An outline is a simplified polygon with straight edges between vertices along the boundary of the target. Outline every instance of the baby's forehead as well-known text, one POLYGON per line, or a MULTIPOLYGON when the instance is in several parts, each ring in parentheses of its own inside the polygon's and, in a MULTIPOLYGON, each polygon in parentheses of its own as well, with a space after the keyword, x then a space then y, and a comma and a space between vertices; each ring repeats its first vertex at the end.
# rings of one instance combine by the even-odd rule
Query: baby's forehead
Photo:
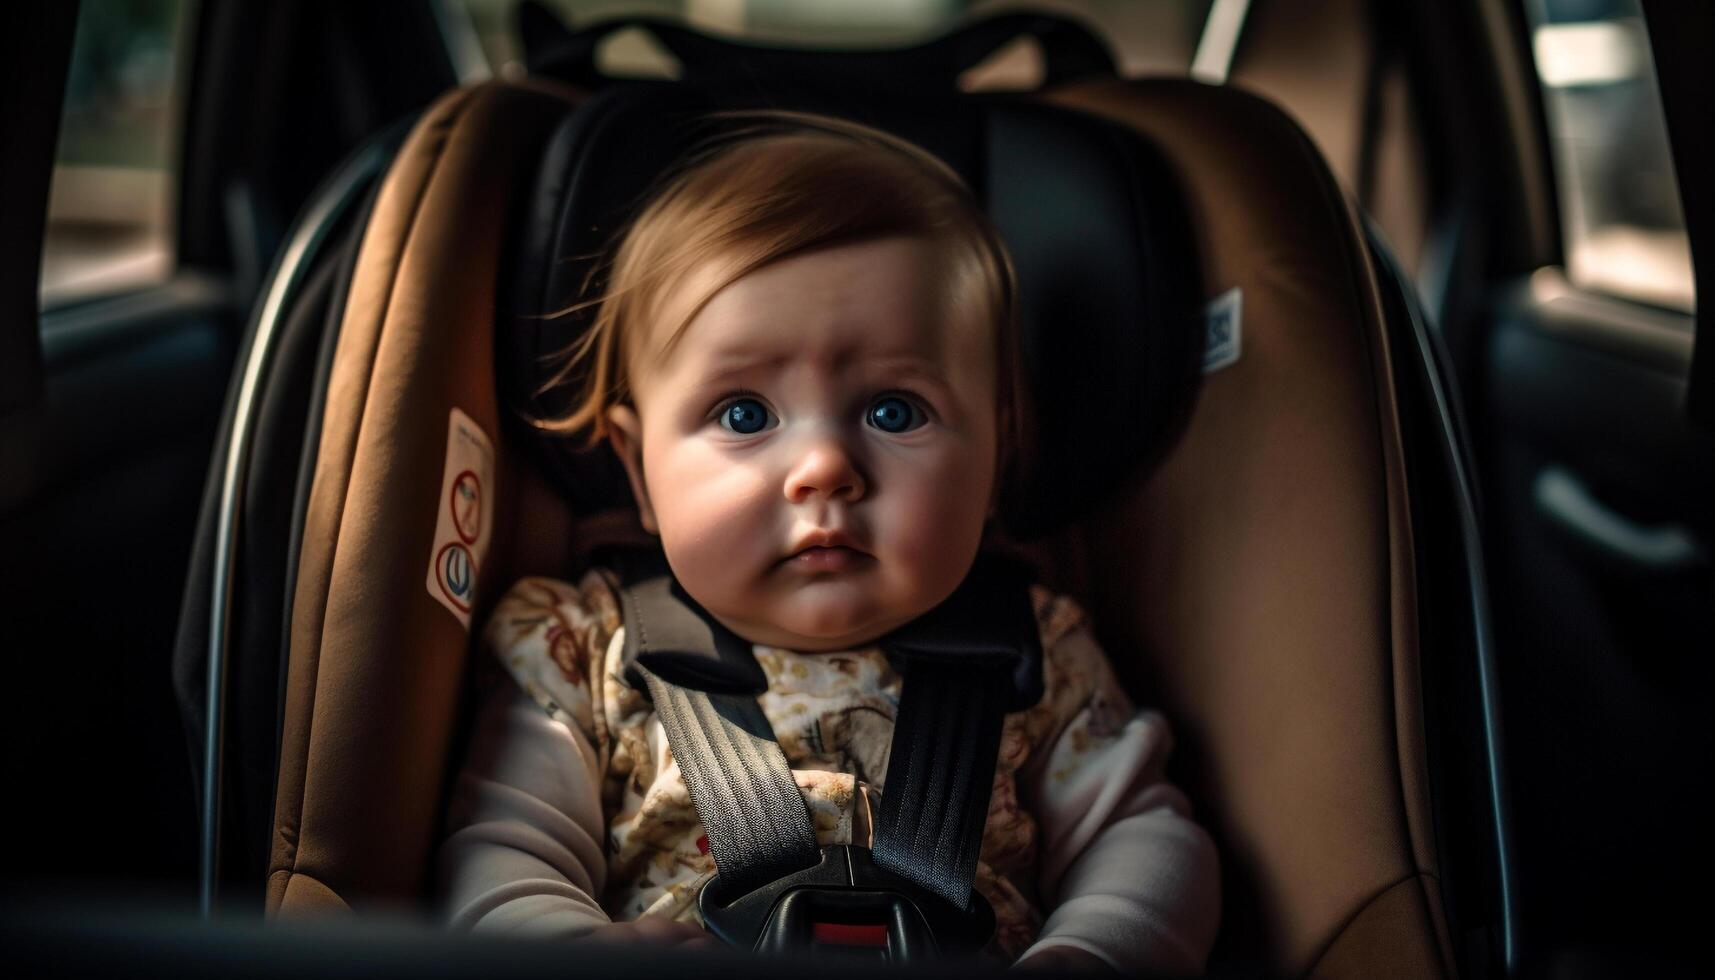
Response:
POLYGON ((661 337, 650 345, 658 356, 693 359, 709 370, 732 365, 810 359, 832 362, 946 362, 977 357, 991 343, 993 326, 984 304, 949 269, 934 242, 892 237, 795 255, 764 266, 721 286, 713 266, 688 276, 686 295, 707 297, 686 322, 684 310, 663 310, 666 319, 684 322, 676 337, 661 337))

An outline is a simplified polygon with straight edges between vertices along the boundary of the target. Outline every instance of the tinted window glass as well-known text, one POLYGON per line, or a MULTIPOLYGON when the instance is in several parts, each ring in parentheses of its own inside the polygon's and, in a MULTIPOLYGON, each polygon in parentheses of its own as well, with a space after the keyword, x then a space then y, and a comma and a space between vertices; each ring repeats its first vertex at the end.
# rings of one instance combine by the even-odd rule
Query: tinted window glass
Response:
POLYGON ((160 281, 172 268, 171 211, 176 126, 175 81, 179 58, 184 0, 83 0, 79 12, 49 200, 40 292, 44 305, 160 281))
POLYGON ((1533 48, 1553 145, 1569 276, 1576 285, 1685 311, 1693 308, 1693 272, 1649 43, 1637 0, 1526 0, 1533 32, 1533 48))

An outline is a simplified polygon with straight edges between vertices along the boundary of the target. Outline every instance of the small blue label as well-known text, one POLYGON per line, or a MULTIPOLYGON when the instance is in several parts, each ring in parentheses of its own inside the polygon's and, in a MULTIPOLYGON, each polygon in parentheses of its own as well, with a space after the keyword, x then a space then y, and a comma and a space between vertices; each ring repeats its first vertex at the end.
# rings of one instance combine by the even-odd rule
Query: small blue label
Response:
POLYGON ((1205 308, 1205 349, 1203 359, 1203 373, 1208 374, 1230 366, 1240 358, 1242 338, 1241 320, 1242 300, 1241 290, 1235 287, 1210 301, 1205 308))

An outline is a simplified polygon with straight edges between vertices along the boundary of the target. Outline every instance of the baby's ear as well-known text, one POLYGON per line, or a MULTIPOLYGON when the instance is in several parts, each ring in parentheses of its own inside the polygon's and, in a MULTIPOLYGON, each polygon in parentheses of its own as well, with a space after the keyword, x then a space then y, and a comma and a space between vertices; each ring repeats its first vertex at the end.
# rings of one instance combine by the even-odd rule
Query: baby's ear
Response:
POLYGON ((643 472, 641 453, 641 421, 635 410, 629 405, 615 405, 608 410, 606 417, 609 443, 625 468, 643 528, 651 534, 659 533, 643 472))

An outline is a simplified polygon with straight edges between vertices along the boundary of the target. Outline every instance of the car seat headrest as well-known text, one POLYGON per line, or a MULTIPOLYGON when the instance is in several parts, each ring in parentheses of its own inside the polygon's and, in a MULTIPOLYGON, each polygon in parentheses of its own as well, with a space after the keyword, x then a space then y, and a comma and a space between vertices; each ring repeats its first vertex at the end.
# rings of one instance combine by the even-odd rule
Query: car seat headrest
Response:
MULTIPOLYGON (((791 109, 849 118, 912 141, 938 156, 964 178, 1009 247, 1017 271, 1020 344, 1037 447, 1013 486, 1003 489, 1002 512, 1005 530, 1022 540, 1049 533, 1084 515, 1101 497, 1141 476, 1179 432, 1199 381, 1202 334, 1196 248, 1174 174, 1153 146, 1127 129, 1094 117, 1017 98, 903 95, 803 86, 786 98, 701 84, 647 83, 606 89, 570 112, 547 143, 533 191, 526 196, 510 260, 515 280, 502 308, 499 359, 503 396, 522 419, 565 415, 574 397, 570 386, 540 391, 560 365, 557 359, 593 321, 594 309, 551 315, 598 295, 603 283, 589 278, 656 178, 710 131, 709 112, 738 109, 791 109)), ((581 513, 631 506, 622 469, 609 450, 579 451, 571 440, 531 433, 538 461, 581 513)))

